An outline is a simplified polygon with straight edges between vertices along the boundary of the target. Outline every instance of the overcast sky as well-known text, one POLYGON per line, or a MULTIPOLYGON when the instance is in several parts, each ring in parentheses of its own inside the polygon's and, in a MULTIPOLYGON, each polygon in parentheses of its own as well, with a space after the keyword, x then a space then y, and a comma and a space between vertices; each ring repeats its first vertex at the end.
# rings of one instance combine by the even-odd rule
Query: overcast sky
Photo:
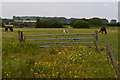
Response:
POLYGON ((25 16, 40 16, 44 17, 42 16, 51 17, 62 17, 73 18, 71 17, 78 18, 90 18, 95 17, 106 18, 110 21, 112 19, 117 19, 118 21, 118 2, 2 2, 2 17, 11 18, 13 17, 11 16, 18 16, 16 15, 25 16))
POLYGON ((118 2, 120 0, 0 0, 3 2, 118 2))

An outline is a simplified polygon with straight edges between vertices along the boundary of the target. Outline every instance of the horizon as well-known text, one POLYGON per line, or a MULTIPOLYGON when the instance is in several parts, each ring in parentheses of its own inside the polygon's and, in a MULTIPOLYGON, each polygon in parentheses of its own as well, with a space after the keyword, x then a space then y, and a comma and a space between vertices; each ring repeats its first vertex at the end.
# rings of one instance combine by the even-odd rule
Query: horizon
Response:
MULTIPOLYGON (((29 16, 25 15, 24 16, 22 15, 18 15, 15 17, 51 17, 49 18, 57 17, 58 18, 63 17, 65 16, 43 16, 33 15, 35 16, 31 15, 32 16, 28 15, 29 16)), ((90 17, 92 18, 85 18, 85 19, 98 18, 103 19, 107 19, 109 23, 111 20, 117 20, 118 23, 118 20, 117 19, 113 19, 109 20, 106 18, 94 17, 90 17)), ((74 17, 65 17, 67 19, 75 18, 78 19, 83 19, 84 17, 83 18, 81 17, 82 18, 74 17)), ((13 15, 12 17, 0 17, 3 19, 13 19, 13 15)))

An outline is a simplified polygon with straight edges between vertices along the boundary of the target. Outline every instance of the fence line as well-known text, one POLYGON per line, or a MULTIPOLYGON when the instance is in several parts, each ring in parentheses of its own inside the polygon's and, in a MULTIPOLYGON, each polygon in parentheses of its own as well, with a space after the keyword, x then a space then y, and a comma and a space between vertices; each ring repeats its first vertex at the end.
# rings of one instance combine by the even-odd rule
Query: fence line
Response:
POLYGON ((56 38, 58 39, 54 38, 52 39, 25 39, 28 40, 74 40, 87 39, 95 39, 93 38, 56 38))
POLYGON ((74 44, 85 43, 94 43, 92 42, 50 42, 46 43, 35 43, 38 44, 66 44, 66 43, 70 44, 74 44))
MULTIPOLYGON (((68 44, 66 43, 71 44, 84 43, 94 43, 96 48, 97 52, 99 52, 98 43, 98 31, 95 31, 95 33, 88 33, 74 34, 55 34, 41 35, 29 35, 23 36, 23 31, 18 31, 19 39, 20 42, 27 41, 27 40, 30 41, 28 40, 35 41, 39 41, 52 40, 74 40, 87 39, 91 39, 95 41, 91 42, 79 42, 81 41, 77 42, 67 42, 69 41, 63 42, 58 42, 54 43, 56 42, 52 43, 53 42, 47 43, 36 43, 38 44, 68 44), (84 35, 84 37, 78 38, 61 38, 55 37, 57 38, 43 39, 26 39, 29 37, 37 37, 50 36, 69 36, 69 35, 73 36, 78 35, 84 35), (89 36, 94 36, 92 37, 87 37, 89 36), (86 35, 88 36, 85 36, 86 35)), ((48 45, 48 46, 49 46, 50 45, 48 45)))
POLYGON ((120 71, 119 73, 118 68, 116 57, 115 59, 114 52, 112 46, 107 43, 106 44, 106 48, 107 58, 110 59, 110 60, 112 64, 114 69, 115 69, 116 75, 120 75, 120 71))
POLYGON ((82 33, 80 34, 54 34, 42 35, 26 35, 26 37, 36 37, 49 36, 59 36, 72 35, 94 35, 94 33, 82 33))

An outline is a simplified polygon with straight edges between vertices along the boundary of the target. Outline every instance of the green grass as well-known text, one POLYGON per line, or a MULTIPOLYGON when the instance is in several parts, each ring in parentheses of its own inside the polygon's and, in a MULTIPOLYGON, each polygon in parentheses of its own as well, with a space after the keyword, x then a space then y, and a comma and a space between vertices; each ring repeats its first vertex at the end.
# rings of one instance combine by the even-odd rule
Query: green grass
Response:
MULTIPOLYGON (((64 34, 60 31, 63 29, 54 28, 50 29, 51 28, 44 29, 46 28, 16 28, 15 27, 14 32, 4 32, 4 30, 3 29, 2 47, 3 57, 2 55, 3 63, 3 70, 2 75, 3 73, 3 78, 114 78, 117 76, 116 75, 110 61, 108 61, 106 57, 106 53, 104 43, 102 43, 102 41, 107 40, 112 46, 115 51, 115 55, 117 59, 118 47, 117 48, 118 45, 117 28, 108 28, 108 33, 107 35, 103 34, 99 34, 99 45, 102 50, 100 55, 96 52, 94 48, 87 48, 83 46, 77 45, 72 45, 71 47, 67 48, 62 48, 58 47, 54 48, 38 48, 38 47, 34 42, 30 42, 28 41, 20 43, 18 40, 18 36, 17 31, 19 30, 23 30, 25 35, 33 35, 58 34, 64 34)), ((77 29, 67 28, 71 34, 74 33, 93 33, 95 29, 96 30, 100 30, 95 28, 91 29, 77 29)), ((52 37, 47 37, 50 38, 52 37)))

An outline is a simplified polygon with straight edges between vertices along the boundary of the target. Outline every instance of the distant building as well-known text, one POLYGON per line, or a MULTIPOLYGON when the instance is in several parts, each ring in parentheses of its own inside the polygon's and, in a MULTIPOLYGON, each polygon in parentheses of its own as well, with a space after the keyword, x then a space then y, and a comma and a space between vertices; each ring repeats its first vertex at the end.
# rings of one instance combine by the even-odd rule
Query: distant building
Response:
POLYGON ((13 19, 2 19, 2 21, 3 25, 1 26, 8 27, 13 27, 14 22, 15 23, 13 19))
POLYGON ((20 23, 24 22, 23 23, 25 22, 29 22, 34 23, 40 18, 36 16, 13 16, 13 20, 16 22, 20 23))
POLYGON ((117 23, 117 20, 113 19, 109 22, 112 23, 117 23))
POLYGON ((13 23, 12 22, 8 22, 3 24, 5 25, 3 26, 8 27, 13 27, 13 23))
POLYGON ((20 26, 25 27, 35 26, 36 21, 40 18, 36 16, 13 16, 13 20, 20 26))

